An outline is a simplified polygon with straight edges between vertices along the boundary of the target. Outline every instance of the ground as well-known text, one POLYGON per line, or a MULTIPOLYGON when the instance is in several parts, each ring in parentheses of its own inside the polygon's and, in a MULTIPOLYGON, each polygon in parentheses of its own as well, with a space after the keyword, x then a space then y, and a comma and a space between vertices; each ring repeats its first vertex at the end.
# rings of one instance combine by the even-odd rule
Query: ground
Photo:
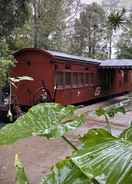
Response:
POLYGON ((42 138, 36 137, 31 137, 31 138, 20 141, 15 144, 11 146, 7 146, 1 147, 0 152, 0 184, 15 184, 15 173, 14 162, 15 154, 18 153, 21 160, 22 160, 25 167, 26 171, 27 174, 31 184, 38 184, 40 180, 40 177, 46 174, 51 166, 61 159, 65 158, 66 155, 70 154, 71 150, 64 142, 60 140, 52 141, 43 140, 42 138))
MULTIPOLYGON (((18 141, 18 142, 12 145, 6 146, 0 146, 0 184, 15 184, 15 173, 14 162, 15 154, 18 153, 20 158, 25 166, 26 172, 31 184, 39 184, 40 178, 41 176, 46 175, 49 171, 52 165, 56 163, 58 161, 64 158, 72 153, 72 148, 65 143, 61 139, 53 140, 49 140, 38 137, 30 137, 30 138, 18 141)), ((79 112, 85 112, 87 119, 85 125, 73 132, 68 133, 66 136, 71 140, 72 140, 73 144, 77 145, 79 144, 78 137, 79 134, 84 134, 89 128, 96 127, 104 127, 105 123, 103 118, 97 118, 95 114, 93 112, 97 107, 102 105, 102 103, 95 105, 91 105, 87 107, 82 108, 79 112)), ((113 133, 115 135, 119 134, 120 132, 128 126, 129 121, 130 121, 132 116, 132 112, 127 112, 127 114, 125 115, 118 114, 112 121, 113 133)))

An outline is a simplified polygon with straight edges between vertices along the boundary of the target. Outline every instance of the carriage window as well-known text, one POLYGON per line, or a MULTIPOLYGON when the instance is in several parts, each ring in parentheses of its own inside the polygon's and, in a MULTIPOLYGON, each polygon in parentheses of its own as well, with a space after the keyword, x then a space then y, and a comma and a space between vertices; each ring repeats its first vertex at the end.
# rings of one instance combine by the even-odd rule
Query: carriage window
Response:
POLYGON ((59 86, 63 86, 64 82, 63 83, 64 79, 64 73, 62 72, 57 72, 56 75, 56 84, 59 86))
POLYGON ((81 73, 78 73, 78 84, 81 85, 81 73))
POLYGON ((92 84, 92 76, 90 72, 89 75, 89 84, 92 84))
POLYGON ((131 70, 130 77, 130 81, 132 84, 132 72, 131 70))
POLYGON ((71 85, 71 73, 69 72, 65 72, 65 85, 71 85))
POLYGON ((74 72, 73 75, 73 85, 77 85, 78 83, 78 73, 74 72))
POLYGON ((91 74, 87 73, 85 75, 85 84, 90 84, 90 75, 91 74))
POLYGON ((89 78, 88 73, 85 73, 85 84, 86 84, 90 83, 88 82, 89 78))
POLYGON ((81 84, 84 84, 84 74, 82 72, 80 75, 81 84))
POLYGON ((128 71, 125 71, 124 74, 124 82, 128 82, 128 71))
POLYGON ((95 81, 94 77, 95 77, 94 73, 91 73, 91 82, 93 85, 95 81))
POLYGON ((91 73, 90 76, 90 84, 93 84, 93 73, 91 73))
POLYGON ((82 73, 78 73, 78 83, 79 85, 83 85, 84 83, 84 74, 82 73))

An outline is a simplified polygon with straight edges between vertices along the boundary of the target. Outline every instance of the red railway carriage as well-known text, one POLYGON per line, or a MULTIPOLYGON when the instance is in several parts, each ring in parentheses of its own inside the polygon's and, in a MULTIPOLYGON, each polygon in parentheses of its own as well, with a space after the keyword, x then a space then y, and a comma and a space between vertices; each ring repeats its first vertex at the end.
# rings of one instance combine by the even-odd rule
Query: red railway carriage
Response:
POLYGON ((16 67, 12 68, 11 74, 14 76, 31 76, 35 81, 24 81, 18 84, 18 87, 13 89, 13 96, 17 99, 17 103, 23 106, 31 106, 42 101, 52 101, 60 103, 64 105, 80 103, 91 100, 96 98, 128 92, 132 90, 132 70, 131 72, 132 64, 132 60, 114 60, 100 61, 93 59, 83 57, 75 56, 63 53, 58 52, 39 49, 27 48, 28 49, 23 49, 14 53, 14 56, 17 62, 16 67))
POLYGON ((101 94, 100 83, 97 70, 98 72, 100 61, 83 57, 75 56, 53 51, 49 51, 40 49, 23 49, 13 54, 17 62, 16 67, 12 68, 11 74, 14 76, 23 76, 21 75, 31 76, 35 81, 24 81, 20 83, 13 93, 17 98, 19 105, 30 106, 42 100, 42 98, 60 103, 65 105, 68 104, 73 104, 82 102, 90 100, 95 98, 101 94))
POLYGON ((113 59, 111 60, 106 60, 101 62, 100 67, 101 72, 100 73, 101 80, 102 82, 103 92, 105 96, 113 95, 117 94, 121 94, 123 93, 132 91, 132 60, 124 59, 113 59))
POLYGON ((100 61, 93 59, 82 57, 70 55, 68 54, 40 49, 27 48, 21 50, 14 53, 14 57, 17 62, 15 67, 11 69, 11 74, 13 77, 24 76, 29 76, 33 78, 33 81, 22 81, 16 84, 17 88, 12 87, 12 103, 18 105, 22 107, 29 107, 40 102, 51 101, 60 103, 64 105, 71 104, 76 104, 103 97, 110 96, 123 93, 128 92, 132 90, 132 60, 114 60, 100 61))

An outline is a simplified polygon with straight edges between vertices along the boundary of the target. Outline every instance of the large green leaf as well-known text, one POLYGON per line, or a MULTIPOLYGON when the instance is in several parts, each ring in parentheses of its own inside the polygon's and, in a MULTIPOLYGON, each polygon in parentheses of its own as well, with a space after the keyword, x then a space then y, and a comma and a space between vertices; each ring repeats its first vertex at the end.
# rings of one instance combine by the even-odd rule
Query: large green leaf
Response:
POLYGON ((17 154, 15 160, 16 174, 16 184, 29 184, 27 177, 25 173, 23 165, 21 161, 19 159, 17 154))
POLYGON ((43 103, 45 104, 40 104, 33 107, 25 114, 14 122, 13 124, 9 124, 1 129, 0 132, 0 144, 10 144, 21 138, 32 136, 32 134, 35 134, 45 136, 49 138, 55 137, 54 138, 62 136, 68 131, 73 129, 81 125, 84 121, 84 120, 83 116, 78 116, 74 114, 74 112, 76 108, 75 107, 70 105, 71 106, 64 107, 58 104, 52 103, 43 103))
POLYGON ((132 142, 132 124, 131 122, 131 126, 127 129, 122 132, 120 136, 122 138, 126 140, 128 140, 132 142))
POLYGON ((82 148, 95 146, 95 144, 98 144, 103 143, 107 141, 112 141, 117 139, 117 138, 112 136, 109 132, 102 128, 95 128, 90 130, 89 130, 87 134, 86 134, 82 137, 80 138, 81 142, 81 146, 80 147, 82 148))
POLYGON ((111 105, 113 106, 105 107, 106 108, 101 107, 97 108, 96 111, 96 115, 98 116, 102 116, 103 114, 103 116, 107 115, 109 118, 113 118, 117 113, 123 113, 124 114, 125 113, 125 109, 123 105, 111 105))
MULTIPOLYGON (((119 138, 114 137, 105 130, 101 129, 92 129, 86 134, 82 140, 81 140, 83 145, 81 149, 76 153, 73 155, 72 160, 75 165, 89 178, 94 179, 100 184, 128 184, 132 183, 132 142, 123 137, 119 138)), ((130 130, 129 128, 125 134, 129 132, 130 130)))
POLYGON ((51 173, 46 177, 42 178, 42 180, 40 184, 92 184, 86 176, 82 173, 80 169, 73 164, 70 160, 66 160, 62 161, 56 164, 56 166, 54 166, 51 173))

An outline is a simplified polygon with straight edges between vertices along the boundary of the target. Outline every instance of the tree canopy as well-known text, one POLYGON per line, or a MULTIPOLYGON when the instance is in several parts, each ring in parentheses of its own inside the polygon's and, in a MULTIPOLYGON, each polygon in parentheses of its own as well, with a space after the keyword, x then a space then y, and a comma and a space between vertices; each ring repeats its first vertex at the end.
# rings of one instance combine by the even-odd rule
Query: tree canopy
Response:
POLYGON ((117 58, 121 58, 132 59, 132 14, 130 14, 127 20, 127 22, 126 26, 124 30, 121 34, 120 39, 118 41, 117 46, 116 44, 117 52, 116 51, 117 58))
POLYGON ((107 19, 108 34, 109 44, 109 59, 111 59, 112 51, 112 47, 113 35, 115 31, 116 33, 117 29, 120 29, 125 23, 125 16, 126 10, 124 8, 121 10, 112 10, 108 16, 107 19))
POLYGON ((0 31, 0 38, 2 38, 11 34, 14 29, 15 28, 23 25, 28 14, 28 8, 27 4, 29 0, 0 0, 0 31))
POLYGON ((88 56, 99 59, 105 59, 111 56, 113 45, 115 48, 115 42, 112 40, 119 40, 117 46, 117 53, 118 57, 124 57, 131 58, 131 54, 126 55, 131 52, 131 40, 131 33, 132 27, 126 25, 129 12, 125 18, 125 9, 120 10, 114 9, 110 10, 106 10, 103 6, 96 3, 86 4, 82 4, 80 0, 5 0, 0 0, 0 43, 0 56, 6 56, 12 51, 26 47, 36 47, 49 49, 62 51, 73 54, 80 55, 88 56), (120 29, 123 25, 122 33, 122 37, 118 37, 119 33, 115 35, 116 31, 120 29), (124 29, 124 23, 126 27, 128 27, 129 31, 124 29), (125 41, 127 37, 127 45, 125 41), (5 47, 5 53, 3 51, 5 47))
POLYGON ((92 3, 85 6, 80 13, 79 18, 76 18, 75 20, 73 37, 71 45, 72 45, 72 53, 78 54, 81 55, 87 55, 93 57, 100 51, 101 54, 101 52, 105 46, 105 41, 103 44, 104 35, 105 35, 104 31, 105 19, 105 12, 101 6, 96 3, 92 3))

